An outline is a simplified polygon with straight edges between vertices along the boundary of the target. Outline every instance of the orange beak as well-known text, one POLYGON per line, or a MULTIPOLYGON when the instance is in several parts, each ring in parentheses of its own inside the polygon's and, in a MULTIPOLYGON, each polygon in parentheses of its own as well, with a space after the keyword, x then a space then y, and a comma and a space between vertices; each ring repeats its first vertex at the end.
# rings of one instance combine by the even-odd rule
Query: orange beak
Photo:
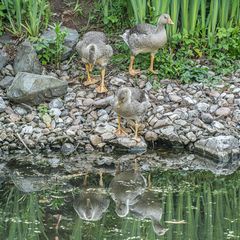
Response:
POLYGON ((174 23, 171 19, 172 18, 169 18, 167 23, 171 25, 175 24, 174 23))

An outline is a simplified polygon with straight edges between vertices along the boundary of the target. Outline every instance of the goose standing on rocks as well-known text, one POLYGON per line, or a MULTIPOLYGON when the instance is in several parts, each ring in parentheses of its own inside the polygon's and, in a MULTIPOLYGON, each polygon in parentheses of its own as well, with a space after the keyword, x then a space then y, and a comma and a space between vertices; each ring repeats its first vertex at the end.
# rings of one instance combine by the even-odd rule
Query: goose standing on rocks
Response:
POLYGON ((111 46, 107 44, 107 39, 104 33, 95 31, 91 31, 85 34, 84 33, 82 40, 80 40, 76 46, 76 49, 80 56, 82 61, 85 65, 87 73, 87 81, 83 82, 85 86, 93 84, 94 84, 98 81, 91 77, 91 73, 93 69, 94 65, 96 65, 100 66, 101 70, 101 84, 95 89, 99 93, 104 93, 108 91, 104 83, 105 75, 105 69, 111 56, 113 55, 113 50, 111 46))
POLYGON ((135 122, 135 134, 134 139, 138 142, 142 141, 140 140, 142 139, 138 137, 138 131, 140 124, 138 123, 142 120, 146 113, 150 105, 148 98, 148 97, 143 90, 138 89, 129 87, 124 87, 120 88, 113 102, 113 109, 118 115, 118 129, 116 133, 118 136, 127 135, 126 133, 121 126, 121 117, 125 118, 129 120, 134 120, 135 122))
POLYGON ((169 24, 174 24, 169 15, 167 14, 162 14, 159 18, 156 26, 149 24, 145 23, 137 25, 131 29, 126 30, 122 37, 125 42, 129 47, 131 51, 131 55, 129 69, 129 73, 133 76, 140 73, 140 70, 135 70, 133 66, 134 64, 135 56, 141 53, 149 53, 151 54, 149 71, 155 74, 158 72, 153 69, 154 62, 154 58, 159 48, 163 47, 167 42, 167 34, 164 25, 169 24))

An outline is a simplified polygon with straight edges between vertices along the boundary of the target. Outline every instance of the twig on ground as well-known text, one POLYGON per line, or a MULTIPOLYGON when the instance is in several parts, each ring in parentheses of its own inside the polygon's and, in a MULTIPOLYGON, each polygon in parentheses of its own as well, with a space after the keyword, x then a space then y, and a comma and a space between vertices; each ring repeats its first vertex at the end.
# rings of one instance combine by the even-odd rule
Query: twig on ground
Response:
POLYGON ((16 133, 16 135, 18 138, 22 143, 27 150, 30 154, 34 154, 32 152, 28 147, 24 141, 18 133, 16 133))

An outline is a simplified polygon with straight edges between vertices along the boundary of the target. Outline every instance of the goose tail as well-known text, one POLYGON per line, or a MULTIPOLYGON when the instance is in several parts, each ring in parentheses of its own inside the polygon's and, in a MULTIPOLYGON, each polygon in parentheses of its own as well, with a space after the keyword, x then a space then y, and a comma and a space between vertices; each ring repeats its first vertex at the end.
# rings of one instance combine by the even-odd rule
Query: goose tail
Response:
POLYGON ((128 39, 129 41, 129 38, 130 30, 126 30, 122 35, 119 36, 122 37, 122 38, 127 45, 129 46, 128 39))

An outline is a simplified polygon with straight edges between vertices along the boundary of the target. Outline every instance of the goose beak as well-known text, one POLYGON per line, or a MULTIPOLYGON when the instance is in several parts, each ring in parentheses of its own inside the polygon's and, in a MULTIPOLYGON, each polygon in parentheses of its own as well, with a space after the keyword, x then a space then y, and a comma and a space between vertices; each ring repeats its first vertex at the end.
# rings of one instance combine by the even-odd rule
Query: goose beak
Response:
POLYGON ((170 17, 168 20, 168 24, 173 25, 174 23, 171 19, 170 17))

